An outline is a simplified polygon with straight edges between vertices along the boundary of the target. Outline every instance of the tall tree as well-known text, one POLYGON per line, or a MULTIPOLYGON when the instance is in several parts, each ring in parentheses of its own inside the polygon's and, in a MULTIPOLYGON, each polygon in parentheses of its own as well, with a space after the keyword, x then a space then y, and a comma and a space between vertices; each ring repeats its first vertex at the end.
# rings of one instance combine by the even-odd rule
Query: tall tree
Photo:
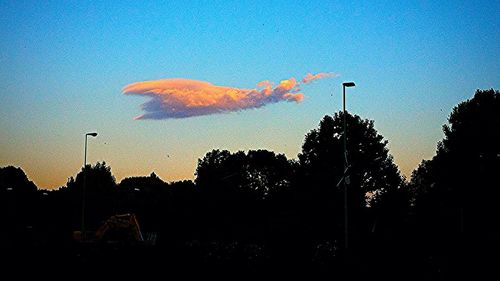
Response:
MULTIPOLYGON (((387 141, 375 130, 373 121, 361 119, 358 115, 346 114, 347 130, 347 156, 349 167, 345 175, 348 183, 348 204, 349 211, 354 218, 353 223, 360 224, 368 206, 381 207, 386 203, 388 209, 399 207, 395 202, 402 202, 402 206, 405 206, 403 185, 404 181, 390 155, 387 146, 387 141)), ((316 212, 328 213, 326 218, 321 217, 320 222, 332 221, 332 215, 338 226, 343 224, 343 181, 344 176, 343 113, 339 112, 332 116, 325 116, 321 121, 318 128, 313 130, 307 134, 299 158, 303 176, 300 184, 304 195, 309 198, 309 207, 317 209, 323 207, 316 212)))
POLYGON ((8 244, 18 240, 22 240, 22 236, 28 229, 32 228, 35 221, 38 210, 37 205, 38 194, 36 185, 30 181, 22 169, 10 166, 0 168, 0 211, 4 219, 4 224, 0 231, 0 236, 8 244))
POLYGON ((281 190, 285 190, 290 186, 292 170, 291 164, 284 155, 264 150, 249 151, 246 155, 243 151, 232 153, 226 150, 214 150, 207 153, 204 158, 199 160, 196 172, 196 184, 206 205, 206 222, 211 221, 211 225, 207 224, 208 228, 214 228, 225 233, 238 233, 238 235, 247 237, 257 233, 259 228, 265 224, 266 211, 268 199, 281 190))
POLYGON ((418 212, 428 223, 432 223, 432 227, 445 228, 450 231, 471 231, 478 232, 491 231, 497 228, 493 222, 498 219, 500 213, 497 206, 500 193, 498 174, 500 170, 500 92, 496 90, 477 90, 473 98, 463 102, 454 107, 448 119, 449 124, 443 126, 444 137, 442 141, 438 143, 436 154, 431 160, 423 161, 413 173, 411 183, 416 195, 415 202, 418 212))
POLYGON ((116 211, 116 204, 115 199, 117 188, 115 177, 112 175, 111 168, 104 163, 97 162, 94 166, 88 165, 77 174, 76 179, 72 177, 68 180, 67 188, 75 203, 75 210, 78 215, 77 217, 81 216, 82 195, 85 193, 85 216, 89 229, 96 228, 106 219, 116 211), (85 192, 83 192, 84 183, 85 181, 85 192))

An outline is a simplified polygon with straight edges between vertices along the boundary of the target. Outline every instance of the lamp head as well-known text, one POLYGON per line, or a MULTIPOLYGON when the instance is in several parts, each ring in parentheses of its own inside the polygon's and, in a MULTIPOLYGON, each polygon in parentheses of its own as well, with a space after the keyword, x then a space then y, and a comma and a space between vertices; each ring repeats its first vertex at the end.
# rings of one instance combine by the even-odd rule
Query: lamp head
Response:
POLYGON ((344 82, 343 85, 345 87, 354 87, 355 85, 355 83, 353 82, 344 82))
POLYGON ((97 133, 93 132, 95 133, 87 133, 86 136, 90 136, 95 137, 97 136, 97 133))

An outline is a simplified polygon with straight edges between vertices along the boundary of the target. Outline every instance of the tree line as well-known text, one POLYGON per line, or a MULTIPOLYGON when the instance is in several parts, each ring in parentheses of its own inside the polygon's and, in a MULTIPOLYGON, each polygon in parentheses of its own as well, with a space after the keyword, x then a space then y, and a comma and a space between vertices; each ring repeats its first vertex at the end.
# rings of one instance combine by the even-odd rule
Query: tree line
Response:
POLYGON ((485 254, 494 253, 500 232, 498 227, 500 188, 500 92, 492 89, 476 91, 472 98, 455 106, 443 128, 444 138, 438 143, 435 156, 429 160, 423 160, 408 181, 401 175, 387 147, 388 142, 376 131, 374 121, 347 113, 347 156, 343 152, 343 112, 323 117, 318 127, 306 134, 298 160, 267 150, 231 151, 214 149, 198 160, 194 181, 165 182, 155 174, 141 177, 127 177, 118 184, 106 162, 86 166, 64 186, 56 190, 38 190, 21 169, 11 166, 0 168, 0 205, 6 218, 0 239, 3 248, 19 245, 57 245, 64 247, 72 244, 72 231, 80 229, 83 176, 86 172, 86 223, 89 229, 96 229, 111 215, 122 213, 135 213, 144 232, 158 233, 158 247, 172 248, 181 247, 183 253, 200 245, 212 245, 208 251, 216 252, 215 247, 227 255, 230 247, 244 247, 246 258, 255 255, 275 265, 307 265, 334 270, 330 265, 347 254, 344 248, 345 226, 345 205, 349 216, 348 231, 350 255, 355 257, 361 271, 370 271, 368 264, 386 272, 408 272, 423 267, 422 274, 448 274, 474 259, 486 266, 485 254), (344 179, 347 184, 347 197, 344 197, 344 179), (343 164, 346 157, 349 164, 347 172, 343 164))

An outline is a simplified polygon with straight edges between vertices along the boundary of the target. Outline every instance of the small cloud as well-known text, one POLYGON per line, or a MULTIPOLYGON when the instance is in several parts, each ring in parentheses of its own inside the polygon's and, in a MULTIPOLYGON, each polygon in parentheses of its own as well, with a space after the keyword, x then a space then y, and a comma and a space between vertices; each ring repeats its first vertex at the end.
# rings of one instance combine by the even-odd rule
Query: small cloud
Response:
MULTIPOLYGON (((129 95, 136 95, 149 97, 151 99, 140 106, 145 113, 134 118, 137 119, 158 119, 181 118, 237 111, 254 108, 258 108, 271 103, 275 103, 284 101, 293 102, 299 102, 303 100, 304 96, 300 91, 300 83, 294 78, 283 80, 277 85, 267 80, 262 81, 257 84, 257 88, 251 89, 240 88, 225 86, 217 86, 205 81, 177 78, 138 82, 127 85, 123 89, 123 93, 129 95)), ((320 73, 315 75, 309 74, 302 80, 302 84, 307 84, 313 80, 326 77, 330 77, 333 75, 326 73, 320 73)))
POLYGON ((309 73, 302 79, 302 83, 307 84, 312 82, 312 81, 324 78, 333 77, 337 77, 338 75, 339 74, 331 73, 321 73, 313 74, 309 73))

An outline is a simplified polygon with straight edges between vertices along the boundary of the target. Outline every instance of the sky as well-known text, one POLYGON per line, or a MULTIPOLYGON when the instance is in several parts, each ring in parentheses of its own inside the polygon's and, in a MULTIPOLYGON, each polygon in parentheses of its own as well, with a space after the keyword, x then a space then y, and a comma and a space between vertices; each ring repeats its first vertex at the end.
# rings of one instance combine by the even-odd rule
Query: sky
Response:
POLYGON ((214 148, 231 150, 268 149, 294 159, 300 151, 306 133, 317 127, 322 117, 342 109, 342 81, 355 81, 356 87, 347 90, 346 104, 349 112, 375 121, 375 129, 389 141, 388 147, 402 173, 408 177, 423 159, 430 159, 443 136, 442 129, 452 108, 460 102, 472 97, 476 89, 500 88, 500 1, 6 1, 0 0, 0 166, 20 166, 39 188, 51 189, 65 185, 69 177, 76 175, 83 165, 85 132, 98 132, 97 138, 89 137, 87 163, 107 162, 118 182, 125 177, 149 175, 153 171, 165 181, 193 179, 198 159, 214 148), (323 73, 326 77, 306 82, 305 76, 323 73), (201 98, 208 94, 218 93, 215 99, 201 98), (189 93, 201 97, 192 99, 189 93))

